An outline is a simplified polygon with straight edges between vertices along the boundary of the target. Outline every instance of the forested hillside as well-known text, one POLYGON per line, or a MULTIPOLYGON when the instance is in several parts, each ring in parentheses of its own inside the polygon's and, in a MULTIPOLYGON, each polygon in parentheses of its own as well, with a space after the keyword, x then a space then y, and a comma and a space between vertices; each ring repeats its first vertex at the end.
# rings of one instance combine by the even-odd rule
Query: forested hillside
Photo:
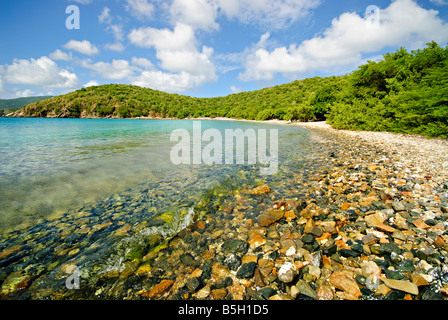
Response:
POLYGON ((305 79, 282 85, 250 92, 245 92, 217 98, 196 98, 163 92, 135 86, 114 84, 86 88, 64 95, 33 103, 16 112, 14 116, 29 117, 104 117, 111 118, 149 117, 170 118, 225 117, 258 120, 276 119, 305 121, 326 120, 335 128, 357 130, 388 131, 420 134, 448 138, 448 47, 443 48, 433 41, 425 49, 409 52, 402 48, 393 53, 385 54, 382 60, 376 62, 370 61, 349 75, 334 77, 305 79))
POLYGON ((36 97, 26 97, 11 99, 0 99, 0 117, 4 114, 8 114, 16 111, 22 107, 29 104, 33 103, 33 102, 46 99, 51 98, 51 96, 38 96, 36 97))

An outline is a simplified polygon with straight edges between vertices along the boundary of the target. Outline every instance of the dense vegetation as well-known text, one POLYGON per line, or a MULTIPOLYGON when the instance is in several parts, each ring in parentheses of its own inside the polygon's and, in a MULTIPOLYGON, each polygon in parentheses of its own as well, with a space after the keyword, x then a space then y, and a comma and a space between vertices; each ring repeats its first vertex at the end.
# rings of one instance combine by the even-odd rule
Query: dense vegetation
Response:
POLYGON ((448 138, 448 47, 442 48, 433 41, 426 48, 409 53, 403 48, 393 53, 385 54, 382 61, 370 61, 349 75, 323 78, 316 77, 260 90, 240 93, 218 98, 197 98, 167 93, 135 86, 115 84, 84 88, 75 92, 30 104, 15 114, 17 116, 46 117, 113 117, 118 118, 141 117, 178 118, 217 117, 225 117, 261 120, 275 119, 307 121, 326 120, 336 128, 358 130, 388 131, 420 134, 448 138))
POLYGON ((409 52, 402 48, 394 53, 383 55, 384 59, 378 62, 370 62, 351 74, 348 80, 348 84, 340 91, 327 116, 327 121, 335 127, 344 129, 401 132, 448 138, 448 46, 444 50, 432 41, 425 49, 409 52))
POLYGON ((24 106, 40 100, 51 98, 51 96, 39 96, 37 97, 27 97, 12 99, 0 99, 0 116, 2 116, 16 111, 24 106))

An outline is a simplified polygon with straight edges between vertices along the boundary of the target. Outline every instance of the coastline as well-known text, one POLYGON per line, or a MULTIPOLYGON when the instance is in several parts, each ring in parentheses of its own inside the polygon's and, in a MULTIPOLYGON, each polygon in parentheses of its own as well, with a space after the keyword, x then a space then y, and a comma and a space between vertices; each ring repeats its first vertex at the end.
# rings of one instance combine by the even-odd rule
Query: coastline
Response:
MULTIPOLYGON (((293 181, 299 181, 305 189, 298 193, 293 185, 286 193, 278 192, 278 184, 254 182, 253 188, 225 196, 217 195, 218 206, 213 205, 209 211, 167 243, 125 263, 125 269, 100 275, 101 289, 94 286, 75 292, 48 293, 55 299, 68 299, 90 298, 111 299, 221 300, 225 299, 286 300, 298 299, 347 300, 391 299, 420 300, 446 299, 448 295, 448 268, 445 263, 448 259, 448 178, 447 167, 448 141, 393 133, 337 130, 325 123, 290 123, 273 119, 270 123, 296 125, 309 129, 317 157, 310 162, 318 163, 319 172, 306 173, 299 169, 283 180, 287 187, 293 181), (134 282, 132 289, 126 283, 134 282)), ((14 283, 15 278, 7 279, 2 284, 3 299, 30 286, 22 282, 14 283)), ((18 253, 14 250, 0 252, 0 256, 8 258, 18 253)), ((195 120, 261 121, 220 118, 210 119, 203 118, 195 120)), ((123 234, 134 234, 134 227, 129 226, 123 234)), ((63 278, 65 265, 56 268, 63 278)))
MULTIPOLYGON (((197 251, 190 243, 190 236, 198 240, 212 238, 204 253, 192 255, 194 263, 180 260, 180 269, 170 272, 163 280, 136 292, 133 298, 166 299, 251 299, 286 300, 299 299, 330 300, 383 300, 430 300, 445 299, 448 295, 448 269, 445 264, 448 259, 448 178, 446 157, 448 142, 444 140, 429 140, 422 137, 378 132, 356 132, 334 129, 325 123, 296 123, 310 129, 312 137, 320 148, 321 156, 315 161, 325 163, 318 173, 306 178, 307 188, 305 195, 296 200, 275 193, 275 186, 266 185, 237 195, 228 205, 225 215, 230 222, 222 225, 218 213, 197 221, 183 234, 170 243, 171 255, 197 251), (263 210, 255 217, 248 218, 244 216, 249 198, 262 193, 273 196, 268 201, 271 209, 263 210)), ((160 252, 155 261, 163 260, 164 253, 160 252)))

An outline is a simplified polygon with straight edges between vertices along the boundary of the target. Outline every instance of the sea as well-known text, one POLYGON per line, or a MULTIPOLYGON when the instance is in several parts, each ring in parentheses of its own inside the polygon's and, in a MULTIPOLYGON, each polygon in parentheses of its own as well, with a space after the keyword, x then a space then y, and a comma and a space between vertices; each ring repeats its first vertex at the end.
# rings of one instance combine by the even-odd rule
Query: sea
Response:
MULTIPOLYGON (((281 197, 284 188, 290 190, 293 182, 299 196, 302 182, 294 178, 297 172, 311 169, 315 143, 306 129, 293 125, 240 121, 196 120, 79 119, 0 118, 0 280, 6 281, 19 271, 39 278, 45 290, 61 287, 61 282, 65 279, 60 267, 65 264, 82 265, 84 270, 100 272, 121 271, 130 245, 149 240, 148 236, 158 235, 157 242, 174 235, 187 227, 202 210, 212 214, 213 208, 206 203, 214 196, 248 191, 264 183, 276 187, 276 195, 281 197), (226 133, 230 131, 244 134, 235 138, 234 149, 236 155, 237 142, 246 139, 246 154, 233 162, 225 161, 226 133), (249 161, 254 152, 260 152, 260 144, 266 144, 267 155, 276 156, 276 169, 267 176, 260 169, 267 167, 266 157, 258 157, 256 163, 249 161), (223 161, 199 161, 194 152, 207 151, 215 160, 222 156, 223 161), (189 147, 181 149, 179 132, 192 138, 182 142, 189 147), (255 135, 258 144, 251 147, 248 141, 249 132, 255 135), (203 141, 195 140, 194 129, 200 127, 203 141), (174 160, 175 156, 185 160, 181 163, 174 160)), ((14 298, 14 294, 6 290, 1 295, 14 298)), ((29 296, 35 298, 47 291, 29 296)))

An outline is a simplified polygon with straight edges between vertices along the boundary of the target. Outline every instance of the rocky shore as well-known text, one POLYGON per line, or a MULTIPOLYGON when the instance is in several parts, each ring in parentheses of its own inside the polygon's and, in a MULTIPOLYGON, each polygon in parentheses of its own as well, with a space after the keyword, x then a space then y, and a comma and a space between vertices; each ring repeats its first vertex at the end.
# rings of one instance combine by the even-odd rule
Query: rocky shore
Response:
MULTIPOLYGON (((81 280, 81 289, 68 291, 63 288, 48 295, 54 299, 79 299, 254 300, 289 300, 300 299, 329 300, 426 300, 447 299, 448 295, 448 141, 385 133, 336 131, 324 123, 299 124, 309 129, 314 147, 313 155, 307 160, 315 165, 316 170, 310 172, 298 168, 276 179, 253 181, 253 185, 231 192, 215 192, 204 210, 189 227, 183 230, 168 242, 142 250, 128 249, 122 268, 97 273, 95 277, 86 277, 81 280)), ((2 286, 2 298, 14 298, 24 288, 41 295, 35 280, 30 286, 29 278, 5 276, 2 286)), ((137 232, 136 226, 127 224, 113 231, 115 236, 128 236, 137 232)), ((69 263, 54 264, 62 282, 68 276, 62 269, 68 267, 69 263)), ((8 259, 16 253, 10 248, 0 252, 0 260, 8 259)), ((111 222, 100 230, 109 230, 111 222)), ((31 292, 30 298, 38 298, 31 292)))
MULTIPOLYGON (((285 194, 278 194, 275 185, 264 184, 222 198, 215 212, 209 213, 182 232, 163 248, 151 252, 144 256, 132 272, 134 277, 141 277, 142 281, 138 289, 126 291, 124 299, 230 299, 281 300, 304 299, 326 300, 341 299, 433 300, 448 298, 448 231, 448 177, 447 166, 448 142, 387 133, 337 131, 322 123, 305 125, 313 134, 313 138, 320 147, 321 158, 314 160, 321 163, 321 170, 306 180, 306 193, 295 197, 293 189, 285 194)), ((112 288, 105 288, 99 294, 105 293, 108 298, 114 297, 112 288)), ((118 277, 116 273, 104 277, 118 277)), ((293 179, 302 179, 298 173, 293 179)))

